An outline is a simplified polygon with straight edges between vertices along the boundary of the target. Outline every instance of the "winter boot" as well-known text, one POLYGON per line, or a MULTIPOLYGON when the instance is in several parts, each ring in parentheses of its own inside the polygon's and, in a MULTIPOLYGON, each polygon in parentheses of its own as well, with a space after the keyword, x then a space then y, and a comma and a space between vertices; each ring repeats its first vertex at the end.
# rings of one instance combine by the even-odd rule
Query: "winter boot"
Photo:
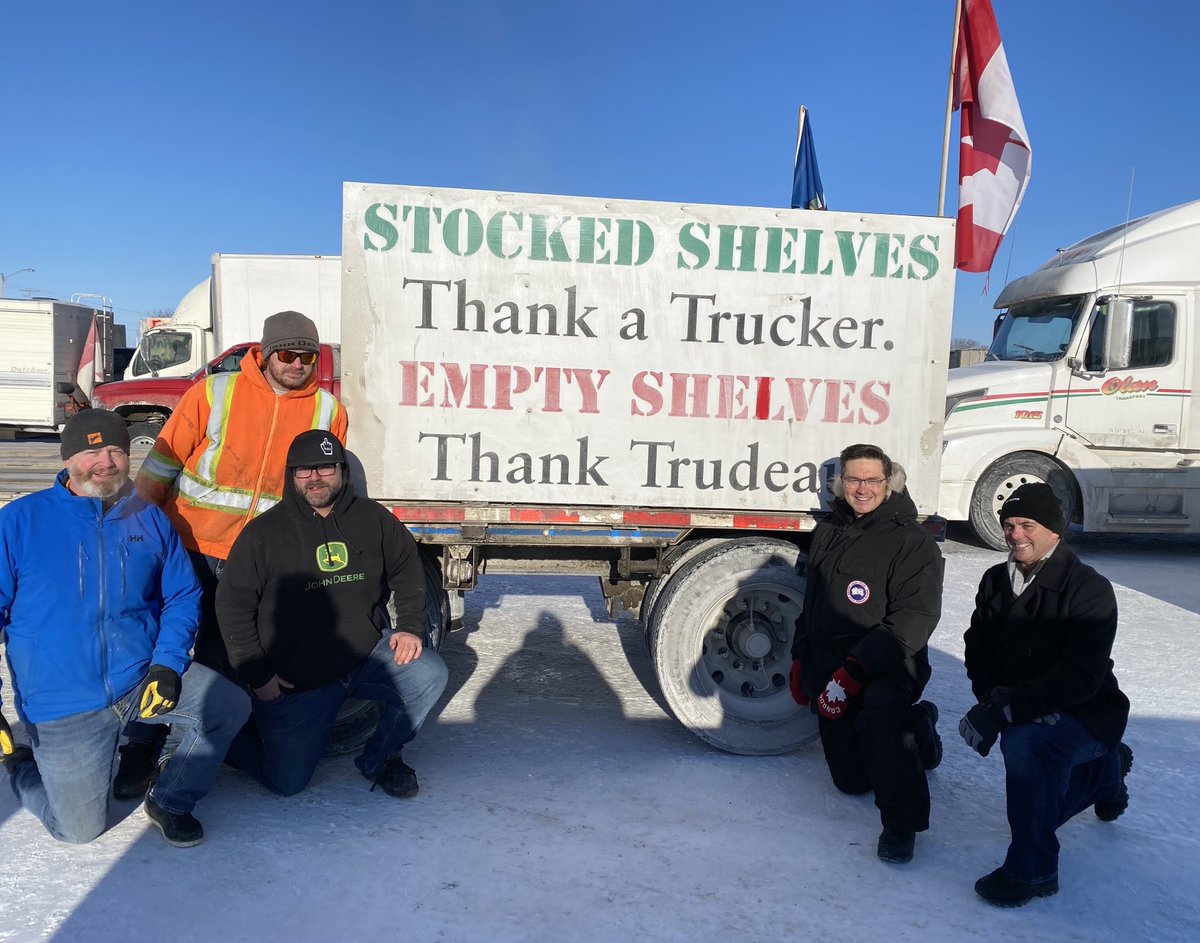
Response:
POLYGON ((118 769, 112 788, 114 798, 123 801, 141 799, 156 780, 159 772, 155 759, 162 745, 158 742, 131 741, 119 749, 120 758, 118 769))
POLYGON ((915 833, 911 831, 905 831, 884 827, 878 841, 877 852, 879 858, 886 862, 903 864, 912 860, 915 842, 915 833))
POLYGON ((397 752, 387 759, 377 773, 373 775, 363 774, 368 778, 373 780, 372 791, 378 786, 388 795, 398 798, 411 798, 418 794, 419 786, 414 770, 403 762, 401 753, 397 752))
POLYGON ((1129 794, 1125 780, 1133 765, 1133 754, 1131 748, 1122 741, 1115 749, 1120 766, 1121 781, 1118 792, 1112 797, 1095 803, 1094 810, 1097 817, 1103 821, 1108 822, 1114 821, 1126 811, 1129 801, 1129 794))
POLYGON ((144 810, 151 823, 159 829, 168 843, 176 847, 190 847, 203 843, 204 833, 201 823, 189 813, 182 814, 172 813, 159 806, 148 794, 144 803, 144 810))
POLYGON ((1021 907, 1036 898, 1053 896, 1060 890, 1057 876, 1039 884, 1030 884, 1016 880, 1001 867, 981 878, 975 884, 975 890, 986 902, 999 907, 1021 907))
POLYGON ((943 747, 941 739, 936 729, 939 713, 937 706, 933 702, 925 700, 913 706, 914 736, 920 758, 925 771, 934 770, 940 763, 943 755, 943 747))

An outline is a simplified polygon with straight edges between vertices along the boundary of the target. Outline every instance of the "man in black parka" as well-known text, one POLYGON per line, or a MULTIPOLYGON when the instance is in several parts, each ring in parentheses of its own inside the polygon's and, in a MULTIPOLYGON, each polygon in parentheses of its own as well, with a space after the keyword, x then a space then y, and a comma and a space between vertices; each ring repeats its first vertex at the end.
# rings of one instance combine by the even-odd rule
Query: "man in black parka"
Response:
POLYGON ((1049 485, 1031 482, 1014 490, 999 512, 1011 557, 984 573, 965 640, 965 665, 977 703, 959 723, 964 740, 985 757, 999 736, 1006 769, 1006 795, 1011 841, 1004 864, 975 883, 976 891, 993 905, 1017 906, 1058 892, 1058 826, 1091 805, 1100 819, 1111 822, 1124 812, 1129 801, 1124 779, 1132 765, 1132 750, 1122 742, 1130 707, 1112 672, 1111 652, 1117 625, 1117 605, 1111 584, 1059 541, 1066 525, 1059 501, 1049 485))
POLYGON ((859 794, 874 791, 883 826, 876 853, 885 861, 903 864, 912 858, 916 832, 928 829, 930 802, 926 772, 941 760, 941 745, 936 733, 937 708, 928 701, 916 703, 931 674, 926 644, 940 617, 943 569, 940 550, 916 521, 916 508, 905 489, 905 473, 877 446, 861 444, 848 447, 840 455, 841 476, 835 483, 832 517, 816 526, 810 546, 805 599, 793 646, 792 694, 802 705, 814 700, 825 757, 834 783, 844 793, 859 794))
POLYGON ((410 797, 419 791, 414 771, 402 761, 401 748, 413 738, 444 689, 448 672, 438 653, 424 648, 426 587, 417 545, 405 527, 380 504, 354 495, 347 479, 345 452, 336 437, 325 430, 311 430, 298 435, 289 448, 283 501, 247 525, 230 552, 215 599, 219 624, 233 666, 252 693, 253 720, 232 744, 226 761, 256 777, 274 792, 293 796, 309 783, 342 704, 350 697, 384 701, 382 718, 355 763, 360 772, 391 796, 410 797), (389 594, 394 598, 397 618, 394 632, 386 611, 389 594))

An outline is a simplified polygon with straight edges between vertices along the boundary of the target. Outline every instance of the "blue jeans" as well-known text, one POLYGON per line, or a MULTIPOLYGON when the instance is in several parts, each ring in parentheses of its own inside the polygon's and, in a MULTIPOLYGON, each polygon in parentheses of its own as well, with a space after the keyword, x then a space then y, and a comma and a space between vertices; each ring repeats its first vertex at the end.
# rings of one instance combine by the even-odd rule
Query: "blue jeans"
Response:
MULTIPOLYGON (((137 715, 140 684, 108 708, 27 726, 36 762, 20 765, 10 781, 21 804, 39 819, 54 838, 71 843, 89 843, 105 830, 117 745, 122 728, 137 715)), ((205 667, 193 663, 183 675, 179 702, 174 709, 146 723, 172 725, 173 733, 167 744, 170 755, 149 795, 159 807, 176 814, 190 814, 198 801, 208 793, 220 769, 223 755, 249 713, 248 697, 238 687, 205 667)))
POLYGON ((347 676, 318 688, 288 692, 271 701, 252 700, 253 720, 235 740, 226 759, 231 765, 261 781, 271 791, 287 796, 298 794, 309 784, 343 702, 349 697, 384 701, 383 716, 355 764, 364 775, 374 778, 390 755, 412 740, 445 688, 448 672, 439 654, 425 648, 418 659, 406 665, 396 665, 385 634, 370 654, 347 676))
POLYGON ((1057 878, 1059 845, 1055 831, 1073 816, 1098 802, 1113 797, 1120 789, 1120 764, 1116 753, 1094 737, 1077 721, 1063 712, 1055 725, 1028 723, 1011 726, 1002 733, 1001 744, 1006 770, 1007 813, 1012 837, 1003 867, 1010 877, 1035 886, 1057 878))

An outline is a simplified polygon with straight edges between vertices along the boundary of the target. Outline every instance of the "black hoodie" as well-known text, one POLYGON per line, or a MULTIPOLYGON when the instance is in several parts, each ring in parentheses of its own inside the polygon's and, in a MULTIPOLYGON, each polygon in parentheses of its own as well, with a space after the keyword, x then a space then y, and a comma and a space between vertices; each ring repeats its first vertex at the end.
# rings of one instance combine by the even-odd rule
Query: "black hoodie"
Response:
POLYGON ((356 497, 345 479, 327 518, 316 513, 295 489, 289 468, 283 501, 248 524, 233 546, 218 586, 215 610, 233 667, 250 687, 262 687, 276 674, 299 689, 317 688, 349 673, 370 653, 388 627, 386 604, 389 591, 394 594, 398 622, 393 628, 424 638, 426 590, 422 565, 416 543, 403 524, 376 502, 356 497))
POLYGON ((805 688, 810 692, 819 691, 848 656, 854 656, 872 678, 902 671, 923 685, 929 674, 927 643, 940 617, 943 569, 940 551, 930 536, 916 522, 916 507, 906 492, 896 492, 872 511, 856 519, 849 505, 840 498, 834 503, 832 517, 816 526, 810 548, 804 609, 797 623, 793 653, 803 660, 805 688))

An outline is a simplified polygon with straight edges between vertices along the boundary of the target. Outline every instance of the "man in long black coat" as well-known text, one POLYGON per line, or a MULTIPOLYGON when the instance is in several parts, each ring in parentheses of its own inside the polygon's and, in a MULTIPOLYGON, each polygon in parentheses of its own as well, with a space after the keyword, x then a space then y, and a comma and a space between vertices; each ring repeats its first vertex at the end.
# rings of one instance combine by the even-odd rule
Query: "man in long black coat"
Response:
POLYGON ((1011 557, 984 573, 965 640, 965 665, 978 703, 960 722, 960 735, 984 757, 1000 737, 1006 772, 1006 797, 1012 839, 1003 865, 975 883, 977 893, 996 906, 1017 906, 1058 892, 1058 826, 1090 806, 1101 820, 1112 821, 1124 812, 1129 801, 1124 779, 1132 764, 1132 750, 1121 741, 1129 715, 1129 702, 1118 686, 1110 658, 1117 625, 1117 605, 1111 584, 1059 541, 1066 526, 1060 504, 1050 486, 1039 483, 1019 486, 999 512, 1011 557))
POLYGON ((817 526, 810 546, 806 595, 793 646, 792 694, 801 705, 813 700, 826 761, 836 788, 853 795, 874 791, 883 826, 876 853, 885 861, 903 863, 912 859, 916 833, 929 828, 930 802, 926 771, 939 763, 942 749, 935 730, 937 708, 928 701, 915 704, 931 675, 926 644, 940 617, 943 563, 937 545, 916 522, 916 508, 905 489, 905 473, 877 446, 862 444, 843 449, 831 518, 817 526))

